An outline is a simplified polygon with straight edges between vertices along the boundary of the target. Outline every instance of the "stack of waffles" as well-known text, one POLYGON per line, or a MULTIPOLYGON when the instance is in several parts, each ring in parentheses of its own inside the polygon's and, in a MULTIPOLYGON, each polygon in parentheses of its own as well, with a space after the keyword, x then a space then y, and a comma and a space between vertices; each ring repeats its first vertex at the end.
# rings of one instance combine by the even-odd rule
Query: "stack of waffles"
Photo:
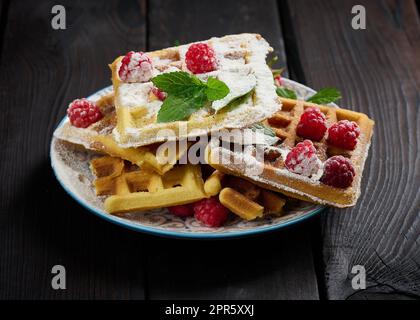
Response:
POLYGON ((266 125, 273 129, 280 141, 278 145, 270 147, 269 151, 263 159, 259 160, 255 155, 244 152, 234 152, 220 145, 209 148, 207 161, 213 167, 227 173, 243 177, 262 187, 302 200, 343 208, 355 205, 360 193, 360 189, 362 174, 369 148, 374 124, 365 114, 339 108, 317 105, 308 102, 281 98, 282 104, 282 109, 267 120, 266 125), (313 142, 318 159, 324 164, 333 157, 342 156, 350 162, 354 169, 353 181, 345 188, 339 188, 322 183, 323 165, 319 165, 319 170, 310 176, 291 172, 285 165, 287 154, 304 139, 297 134, 297 127, 304 111, 310 108, 317 108, 325 115, 329 128, 341 121, 350 121, 356 123, 360 131, 356 147, 352 150, 330 145, 325 136, 319 141, 313 142), (256 175, 246 170, 248 166, 261 167, 260 172, 256 175), (270 154, 276 154, 279 156, 273 158, 270 154))
POLYGON ((216 227, 224 223, 232 213, 246 220, 254 220, 269 215, 282 215, 284 206, 295 199, 341 207, 354 205, 360 193, 360 181, 371 138, 373 123, 366 115, 332 107, 316 105, 296 100, 282 99, 277 94, 272 71, 266 62, 266 57, 273 50, 259 34, 240 34, 149 52, 129 52, 126 56, 118 58, 111 64, 113 91, 94 101, 79 99, 72 102, 68 110, 69 119, 54 132, 56 138, 91 151, 95 154, 90 166, 93 177, 92 185, 98 197, 104 197, 104 209, 112 215, 162 208, 167 208, 176 215, 184 217, 191 215, 207 226, 216 227), (316 149, 317 171, 305 176, 285 165, 287 157, 305 140, 297 134, 297 127, 302 116, 307 108, 317 108, 325 115, 328 128, 346 119, 355 123, 360 131, 355 149, 349 150, 331 145, 327 137, 309 143, 316 149), (337 155, 343 156, 354 170, 350 184, 344 188, 322 183, 327 161, 337 155), (236 141, 237 134, 261 131, 262 139, 236 141), (200 150, 199 161, 192 161, 190 155, 202 136, 208 141, 200 150), (258 173, 248 170, 249 166, 262 169, 258 173), (257 149, 263 150, 263 157, 257 157, 257 149), (275 133, 275 137, 266 133, 267 129, 275 133), (243 148, 235 148, 237 143, 243 148))

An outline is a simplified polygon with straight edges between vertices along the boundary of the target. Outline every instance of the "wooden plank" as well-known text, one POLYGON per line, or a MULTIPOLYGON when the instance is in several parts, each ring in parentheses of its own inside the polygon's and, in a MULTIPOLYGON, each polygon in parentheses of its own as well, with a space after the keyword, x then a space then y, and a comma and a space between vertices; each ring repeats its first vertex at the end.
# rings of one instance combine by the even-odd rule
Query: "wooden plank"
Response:
POLYGON ((420 297, 420 273, 419 236, 420 230, 419 157, 419 125, 420 57, 420 24, 414 1, 375 1, 361 0, 356 3, 365 6, 367 14, 367 30, 357 31, 351 28, 351 10, 355 1, 299 0, 288 2, 293 29, 298 47, 298 54, 308 85, 318 88, 332 86, 340 88, 344 95, 341 106, 368 113, 376 122, 372 148, 367 163, 362 186, 362 195, 356 207, 348 210, 330 210, 323 220, 324 230, 324 256, 326 285, 328 298, 335 299, 376 297, 389 295, 393 297, 420 297), (358 293, 353 290, 351 284, 353 265, 363 265, 366 269, 368 290, 358 293))
MULTIPOLYGON (((314 230, 316 219, 298 227, 254 238, 225 241, 190 241, 155 239, 149 241, 149 297, 153 299, 318 299, 318 293, 311 246, 310 231, 314 230)), ((150 25, 149 32, 149 45, 152 50, 173 45, 176 40, 185 43, 202 40, 214 36, 221 36, 226 34, 246 32, 258 32, 268 39, 277 51, 284 65, 285 57, 276 1, 265 1, 263 6, 256 1, 241 1, 240 5, 232 1, 166 1, 150 1, 149 16, 150 25)))
POLYGON ((226 1, 220 0, 203 2, 201 1, 188 1, 184 0, 180 1, 173 0, 165 1, 150 1, 150 13, 149 46, 151 50, 173 46, 177 40, 180 43, 186 43, 203 40, 213 37, 246 32, 259 33, 271 44, 275 50, 274 54, 279 57, 278 65, 283 67, 286 63, 286 59, 283 40, 276 2, 271 0, 264 2, 264 5, 258 4, 251 0, 242 1, 240 4, 232 1, 226 1))
POLYGON ((199 241, 156 239, 149 240, 149 260, 148 265, 149 293, 150 299, 282 299, 317 299, 318 295, 310 241, 310 234, 314 227, 315 221, 310 221, 294 228, 290 228, 274 233, 243 239, 216 241, 199 241))
MULTIPOLYGON (((9 6, 9 1, 2 1, 4 2, 0 2, 0 54, 2 51, 2 46, 4 42, 5 26, 6 28, 8 10, 9 6)), ((1 55, 0 58, 1 60, 1 55)))
POLYGON ((110 72, 107 65, 118 55, 132 48, 145 49, 145 13, 136 1, 92 1, 86 2, 60 1, 67 11, 67 30, 52 30, 50 22, 52 17, 51 10, 56 1, 29 2, 25 1, 13 1, 10 5, 0 68, 0 101, 2 112, 0 119, 1 150, 0 189, 0 299, 111 299, 144 298, 143 280, 144 276, 142 249, 144 245, 143 237, 105 222, 89 213, 68 196, 54 178, 48 154, 50 141, 54 128, 65 114, 66 105, 75 98, 85 96, 110 84, 110 72), (51 268, 58 264, 64 265, 67 273, 67 290, 56 291, 51 288, 51 268))

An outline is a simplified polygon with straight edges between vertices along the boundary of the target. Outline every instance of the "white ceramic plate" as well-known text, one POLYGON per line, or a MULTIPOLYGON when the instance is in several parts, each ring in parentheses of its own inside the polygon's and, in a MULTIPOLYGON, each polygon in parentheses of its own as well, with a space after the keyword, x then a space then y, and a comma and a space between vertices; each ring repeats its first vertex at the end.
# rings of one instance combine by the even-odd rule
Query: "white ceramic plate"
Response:
MULTIPOLYGON (((218 238, 227 238, 251 235, 270 231, 294 224, 313 216, 323 210, 323 206, 298 201, 294 206, 287 208, 285 216, 279 217, 268 217, 249 222, 238 218, 233 219, 220 228, 208 228, 202 225, 193 218, 182 219, 172 215, 165 209, 125 214, 123 217, 110 215, 104 211, 103 206, 104 197, 97 197, 92 186, 93 177, 89 169, 89 160, 96 155, 90 152, 77 150, 68 144, 64 143, 53 137, 51 144, 50 151, 51 165, 57 179, 70 196, 87 209, 102 218, 119 225, 133 230, 152 234, 171 237, 205 239, 218 238)), ((303 85, 287 79, 283 79, 284 86, 295 91, 300 99, 305 99, 316 92, 303 85)), ((94 101, 101 96, 111 91, 113 87, 106 87, 87 98, 94 101)), ((69 119, 65 117, 58 126, 62 125, 69 119)))

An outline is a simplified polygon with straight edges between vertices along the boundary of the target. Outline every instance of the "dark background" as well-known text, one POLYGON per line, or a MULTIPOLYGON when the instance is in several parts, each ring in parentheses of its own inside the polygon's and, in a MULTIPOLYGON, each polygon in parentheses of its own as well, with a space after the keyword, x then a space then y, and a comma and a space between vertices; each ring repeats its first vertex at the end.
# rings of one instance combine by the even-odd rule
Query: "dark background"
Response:
POLYGON ((0 299, 160 299, 164 298, 255 299, 418 299, 420 295, 419 211, 420 205, 419 180, 420 30, 418 5, 412 0, 345 0, 235 1, 231 0, 193 1, 182 0, 70 1, 3 1, 0 6, 0 299), (259 32, 272 44, 280 58, 277 66, 287 66, 289 77, 317 89, 333 85, 343 92, 342 106, 366 113, 376 121, 373 143, 363 179, 362 195, 356 207, 345 210, 330 209, 315 218, 296 226, 258 237, 225 241, 189 241, 158 238, 133 232, 108 223, 90 214, 67 195, 54 178, 48 154, 52 132, 64 115, 68 102, 87 95, 110 84, 110 72, 107 66, 117 56, 132 50, 151 50, 174 45, 175 41, 185 43, 239 32, 259 32), (351 8, 357 4, 365 5, 367 12, 367 30, 356 31, 351 28, 351 8), (51 7, 56 4, 64 5, 67 12, 67 30, 51 29, 51 7), (59 263, 67 269, 67 290, 51 289, 51 268, 59 263), (354 291, 351 286, 353 265, 366 266, 368 290, 354 291))

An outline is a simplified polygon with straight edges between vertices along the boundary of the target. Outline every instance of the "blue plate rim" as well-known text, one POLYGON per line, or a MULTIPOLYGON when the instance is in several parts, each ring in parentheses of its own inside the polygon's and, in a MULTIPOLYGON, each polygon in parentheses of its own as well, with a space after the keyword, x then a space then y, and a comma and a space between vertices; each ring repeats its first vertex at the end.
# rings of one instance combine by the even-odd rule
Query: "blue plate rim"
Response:
MULTIPOLYGON (((92 206, 68 188, 60 178, 55 167, 53 153, 53 145, 56 138, 52 137, 50 145, 50 164, 55 176, 59 183, 66 192, 71 197, 83 207, 97 216, 107 221, 130 230, 157 236, 174 238, 202 240, 221 239, 227 239, 245 237, 257 235, 280 229, 285 228, 311 218, 326 209, 326 206, 320 205, 311 211, 303 215, 276 225, 270 225, 266 227, 259 227, 256 229, 220 233, 216 232, 182 232, 157 228, 143 225, 111 215, 92 206)), ((97 91, 88 97, 87 100, 112 88, 110 86, 97 91)), ((304 87, 310 91, 315 92, 314 90, 294 81, 285 78, 286 81, 299 86, 304 87)), ((56 127, 54 131, 61 126, 69 119, 66 115, 56 127)))

